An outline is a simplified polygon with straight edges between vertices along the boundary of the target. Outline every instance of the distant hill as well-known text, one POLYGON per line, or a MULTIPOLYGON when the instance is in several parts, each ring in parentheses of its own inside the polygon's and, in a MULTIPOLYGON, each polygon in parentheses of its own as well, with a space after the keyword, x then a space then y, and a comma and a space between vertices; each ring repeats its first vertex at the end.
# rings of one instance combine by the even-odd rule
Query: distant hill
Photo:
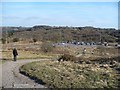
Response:
POLYGON ((87 27, 89 26, 85 27, 61 27, 63 26, 58 27, 54 26, 50 26, 40 25, 41 26, 25 27, 2 27, 3 33, 3 38, 7 37, 8 39, 9 37, 9 42, 12 41, 13 38, 19 38, 21 40, 32 40, 34 39, 38 41, 46 41, 59 42, 63 41, 67 42, 72 41, 77 41, 92 42, 90 41, 97 42, 116 42, 120 43, 120 30, 117 30, 113 28, 101 28, 87 27))

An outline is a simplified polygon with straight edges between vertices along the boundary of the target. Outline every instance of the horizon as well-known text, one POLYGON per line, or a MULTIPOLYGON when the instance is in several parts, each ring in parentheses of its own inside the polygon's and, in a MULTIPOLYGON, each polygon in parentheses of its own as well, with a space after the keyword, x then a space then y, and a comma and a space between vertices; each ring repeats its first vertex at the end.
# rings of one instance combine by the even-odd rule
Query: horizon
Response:
POLYGON ((11 27, 9 28, 13 27, 18 28, 18 27, 27 28, 32 28, 36 26, 43 26, 56 27, 70 27, 68 28, 72 27, 76 27, 74 28, 79 27, 89 27, 94 28, 107 29, 111 29, 120 30, 120 29, 113 28, 111 27, 112 28, 108 27, 110 28, 105 28, 92 26, 69 26, 63 25, 65 26, 52 25, 35 25, 31 26, 0 26, 1 27, 11 27))
POLYGON ((118 7, 118 3, 116 2, 5 2, 1 5, 3 5, 3 9, 2 18, 3 19, 2 26, 5 27, 20 27, 18 26, 27 27, 31 27, 37 25, 44 25, 55 26, 59 26, 78 27, 83 27, 90 26, 100 28, 113 28, 118 29, 118 7), (100 9, 101 7, 101 11, 100 9))

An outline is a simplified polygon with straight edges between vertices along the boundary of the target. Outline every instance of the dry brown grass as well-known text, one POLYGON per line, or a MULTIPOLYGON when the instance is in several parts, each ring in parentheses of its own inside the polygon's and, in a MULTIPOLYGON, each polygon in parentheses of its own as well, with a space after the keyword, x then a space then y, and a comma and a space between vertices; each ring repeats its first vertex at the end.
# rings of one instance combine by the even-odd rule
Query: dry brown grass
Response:
MULTIPOLYGON (((18 54, 17 59, 31 59, 44 58, 48 58, 46 59, 52 58, 55 56, 53 55, 40 53, 35 53, 31 51, 26 51, 18 50, 18 54)), ((2 54, 2 59, 5 60, 12 60, 13 58, 12 51, 10 50, 8 51, 3 51, 2 54)))
POLYGON ((13 57, 12 56, 12 51, 13 47, 16 47, 18 51, 18 59, 23 59, 30 58, 28 59, 41 58, 50 58, 55 56, 55 57, 62 54, 68 54, 76 56, 86 60, 87 59, 91 60, 99 58, 108 58, 116 56, 120 55, 119 54, 118 49, 114 48, 104 47, 100 48, 102 47, 97 47, 93 46, 95 47, 87 46, 57 46, 52 49, 54 50, 48 53, 43 53, 41 49, 41 42, 33 43, 20 43, 16 42, 18 43, 14 43, 4 44, 3 46, 2 55, 3 53, 2 58, 5 59, 10 59, 10 61, 13 57), (86 51, 84 55, 82 55, 82 52, 85 47, 86 49, 86 51), (93 51, 93 55, 92 53, 93 51))
POLYGON ((46 53, 42 53, 40 47, 41 49, 41 42, 37 43, 17 43, 19 42, 15 43, 4 44, 2 48, 2 59, 5 60, 12 60, 13 58, 12 51, 14 47, 16 48, 18 52, 18 56, 17 59, 30 59, 45 58, 54 58, 52 57, 56 56, 56 54, 46 53))
POLYGON ((99 66, 101 65, 87 64, 80 64, 67 61, 59 63, 60 62, 52 61, 43 61, 39 62, 35 62, 31 63, 25 65, 20 68, 20 72, 25 74, 26 75, 27 75, 33 79, 34 79, 40 83, 41 83, 41 81, 49 87, 56 88, 105 88, 103 87, 109 88, 113 88, 117 87, 116 75, 116 71, 108 66, 108 68, 103 68, 99 66))

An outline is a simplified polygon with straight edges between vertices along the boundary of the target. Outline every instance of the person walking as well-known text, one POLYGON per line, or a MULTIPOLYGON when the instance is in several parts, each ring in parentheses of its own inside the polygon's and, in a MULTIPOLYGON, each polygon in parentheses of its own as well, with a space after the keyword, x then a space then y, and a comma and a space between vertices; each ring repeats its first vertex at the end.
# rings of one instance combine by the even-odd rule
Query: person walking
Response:
POLYGON ((85 54, 86 52, 86 48, 84 48, 82 52, 82 54, 85 54))
POLYGON ((15 47, 13 50, 14 61, 18 60, 17 59, 17 54, 18 56, 17 49, 15 47))

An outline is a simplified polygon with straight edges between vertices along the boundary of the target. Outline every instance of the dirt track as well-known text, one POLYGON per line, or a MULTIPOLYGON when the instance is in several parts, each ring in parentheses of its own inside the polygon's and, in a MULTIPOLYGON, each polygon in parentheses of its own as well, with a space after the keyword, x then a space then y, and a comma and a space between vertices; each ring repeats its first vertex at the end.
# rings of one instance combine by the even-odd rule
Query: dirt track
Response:
POLYGON ((32 80, 25 76, 19 73, 19 67, 27 63, 35 61, 41 61, 46 59, 38 59, 34 60, 19 60, 15 62, 13 61, 8 61, 3 64, 0 65, 1 66, 3 67, 0 67, 0 70, 3 70, 1 71, 2 73, 2 77, 0 77, 0 79, 3 81, 0 83, 0 87, 7 88, 46 88, 44 86, 36 83, 32 80))

